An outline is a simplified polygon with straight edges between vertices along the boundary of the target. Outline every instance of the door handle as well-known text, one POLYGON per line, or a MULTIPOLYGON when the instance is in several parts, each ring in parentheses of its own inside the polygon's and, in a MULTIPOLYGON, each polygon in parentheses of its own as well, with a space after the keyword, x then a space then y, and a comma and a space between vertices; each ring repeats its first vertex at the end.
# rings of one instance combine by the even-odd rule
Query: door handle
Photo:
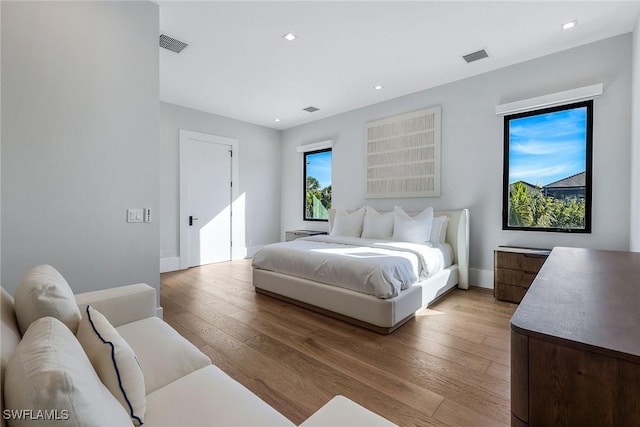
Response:
POLYGON ((196 218, 192 216, 189 216, 189 226, 193 226, 193 222, 194 220, 198 220, 200 218, 196 218))

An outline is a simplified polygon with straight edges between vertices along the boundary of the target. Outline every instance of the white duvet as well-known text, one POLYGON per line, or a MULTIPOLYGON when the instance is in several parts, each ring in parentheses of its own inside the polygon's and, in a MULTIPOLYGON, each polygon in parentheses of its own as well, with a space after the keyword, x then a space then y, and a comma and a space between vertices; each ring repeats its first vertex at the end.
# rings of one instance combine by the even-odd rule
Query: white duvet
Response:
POLYGON ((451 251, 449 245, 420 244, 372 239, 320 235, 266 246, 254 254, 252 263, 253 267, 290 275, 373 295, 379 298, 391 298, 397 296, 401 289, 406 289, 418 281, 424 279, 451 265, 451 251))

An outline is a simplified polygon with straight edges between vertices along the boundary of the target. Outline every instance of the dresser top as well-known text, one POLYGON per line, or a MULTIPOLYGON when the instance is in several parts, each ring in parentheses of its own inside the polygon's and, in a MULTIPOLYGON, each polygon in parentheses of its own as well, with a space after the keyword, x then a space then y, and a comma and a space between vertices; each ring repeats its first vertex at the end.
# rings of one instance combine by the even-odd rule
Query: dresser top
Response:
POLYGON ((625 358, 640 364, 640 253, 558 247, 553 250, 511 319, 512 328, 518 333, 588 349, 600 353, 625 358))

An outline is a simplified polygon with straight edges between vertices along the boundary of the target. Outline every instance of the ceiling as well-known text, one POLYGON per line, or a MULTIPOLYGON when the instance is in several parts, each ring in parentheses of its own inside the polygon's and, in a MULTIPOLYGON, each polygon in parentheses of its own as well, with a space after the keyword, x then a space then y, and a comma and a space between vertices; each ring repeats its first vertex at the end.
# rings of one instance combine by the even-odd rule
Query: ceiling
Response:
POLYGON ((180 55, 160 48, 160 97, 163 101, 276 129, 284 129, 475 75, 540 56, 632 31, 640 9, 640 1, 606 2, 512 2, 344 1, 220 2, 160 1, 160 31, 190 44, 180 55), (460 56, 485 48, 490 57, 468 64, 460 56), (561 25, 577 19, 577 27, 564 31, 561 25), (290 31, 299 37, 291 42, 281 37, 290 31), (311 105, 320 110, 311 114, 302 110, 311 105), (373 88, 378 84, 384 86, 380 91, 373 88))

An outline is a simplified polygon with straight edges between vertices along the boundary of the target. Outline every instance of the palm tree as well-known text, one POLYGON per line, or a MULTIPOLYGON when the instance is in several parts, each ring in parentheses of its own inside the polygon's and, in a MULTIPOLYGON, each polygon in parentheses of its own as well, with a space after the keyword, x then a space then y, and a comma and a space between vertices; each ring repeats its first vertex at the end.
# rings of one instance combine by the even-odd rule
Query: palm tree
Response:
POLYGON ((315 193, 319 188, 320 190, 320 184, 316 178, 312 176, 308 176, 307 179, 306 183, 306 187, 307 191, 310 191, 315 193))

